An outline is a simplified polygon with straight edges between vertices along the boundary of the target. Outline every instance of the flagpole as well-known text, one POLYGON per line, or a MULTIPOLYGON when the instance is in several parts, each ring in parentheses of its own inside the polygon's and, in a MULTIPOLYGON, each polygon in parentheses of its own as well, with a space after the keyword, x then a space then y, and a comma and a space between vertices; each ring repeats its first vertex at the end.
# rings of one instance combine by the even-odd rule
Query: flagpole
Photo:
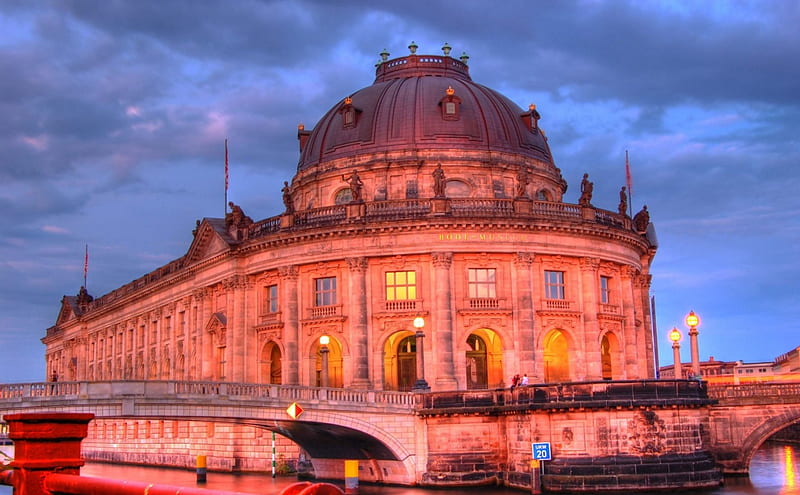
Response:
POLYGON ((223 219, 227 214, 228 201, 227 197, 228 195, 229 177, 229 170, 228 147, 228 141, 226 137, 225 142, 225 165, 224 174, 225 172, 224 183, 225 186, 224 191, 224 198, 223 219))
POLYGON ((631 174, 628 154, 628 150, 626 150, 626 160, 625 164, 626 168, 626 182, 628 193, 629 216, 633 217, 632 187, 632 179, 631 174))
POLYGON ((83 279, 84 279, 83 286, 84 288, 88 290, 87 286, 88 264, 88 242, 85 246, 84 268, 83 279))

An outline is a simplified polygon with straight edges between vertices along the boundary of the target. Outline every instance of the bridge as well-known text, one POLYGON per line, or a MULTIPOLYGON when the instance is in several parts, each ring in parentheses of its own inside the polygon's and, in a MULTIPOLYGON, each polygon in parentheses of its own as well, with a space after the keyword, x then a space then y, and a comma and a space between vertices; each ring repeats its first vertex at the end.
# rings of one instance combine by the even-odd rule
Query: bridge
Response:
POLYGON ((25 412, 92 412, 97 420, 201 421, 210 423, 247 425, 275 432, 290 439, 307 452, 317 478, 343 479, 343 459, 359 459, 361 480, 408 485, 452 486, 501 482, 510 486, 531 487, 537 470, 531 468, 531 442, 550 442, 553 456, 543 469, 542 485, 553 491, 587 491, 637 488, 711 486, 719 482, 720 474, 746 474, 753 454, 764 441, 782 429, 800 423, 800 383, 786 383, 713 386, 691 380, 640 380, 542 384, 506 389, 416 393, 215 382, 150 381, 58 382, 0 385, 0 415, 25 412), (295 402, 305 411, 294 420, 286 409, 295 402))

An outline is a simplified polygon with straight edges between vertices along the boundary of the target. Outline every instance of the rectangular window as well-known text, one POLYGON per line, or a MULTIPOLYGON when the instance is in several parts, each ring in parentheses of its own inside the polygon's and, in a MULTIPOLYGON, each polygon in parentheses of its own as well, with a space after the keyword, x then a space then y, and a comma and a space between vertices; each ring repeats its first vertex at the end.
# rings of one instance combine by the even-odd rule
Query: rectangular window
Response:
POLYGON ((545 297, 548 299, 565 299, 564 272, 558 271, 545 271, 545 297))
POLYGON ((611 295, 610 290, 611 278, 607 276, 600 276, 600 299, 602 304, 611 304, 611 295))
POLYGON ((470 299, 485 298, 496 298, 496 269, 492 268, 470 268, 468 271, 468 291, 470 299))
POLYGON ((274 313, 278 312, 278 285, 269 285, 264 288, 264 304, 263 308, 265 313, 274 313))
POLYGON ((403 300, 414 300, 417 298, 416 293, 416 271, 398 271, 394 272, 386 272, 386 301, 403 300))
POLYGON ((327 277, 325 278, 321 278, 315 279, 315 306, 328 306, 336 304, 336 277, 327 277))

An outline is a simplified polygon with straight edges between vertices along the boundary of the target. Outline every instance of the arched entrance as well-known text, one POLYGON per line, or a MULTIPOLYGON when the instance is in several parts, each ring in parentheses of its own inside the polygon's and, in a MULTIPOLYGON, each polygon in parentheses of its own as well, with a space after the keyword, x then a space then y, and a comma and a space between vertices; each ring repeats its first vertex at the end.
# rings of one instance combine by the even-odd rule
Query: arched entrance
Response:
POLYGON ((553 330, 544 338, 544 374, 545 382, 561 382, 570 380, 569 353, 569 343, 566 334, 560 330, 553 330))
POLYGON ((261 352, 260 369, 260 383, 271 384, 282 384, 282 355, 279 347, 274 341, 268 341, 263 347, 261 352))
POLYGON ((417 379, 416 372, 416 338, 413 332, 407 331, 401 331, 391 335, 387 340, 384 346, 384 388, 390 390, 411 391, 417 379))
POLYGON ((502 347, 499 336, 493 331, 489 329, 478 329, 468 335, 466 341, 465 361, 466 389, 485 389, 491 387, 502 386, 503 375, 502 358, 502 347))
POLYGON ((619 342, 615 334, 608 332, 601 338, 600 347, 602 374, 604 380, 622 379, 621 369, 622 371, 621 358, 619 347, 619 342))
MULTIPOLYGON (((329 343, 323 347, 327 348, 327 357, 328 387, 339 388, 343 388, 343 361, 341 344, 334 337, 329 337, 329 343)), ((322 346, 317 339, 316 348, 316 354, 314 374, 315 379, 314 386, 322 386, 323 355, 322 350, 322 346)))

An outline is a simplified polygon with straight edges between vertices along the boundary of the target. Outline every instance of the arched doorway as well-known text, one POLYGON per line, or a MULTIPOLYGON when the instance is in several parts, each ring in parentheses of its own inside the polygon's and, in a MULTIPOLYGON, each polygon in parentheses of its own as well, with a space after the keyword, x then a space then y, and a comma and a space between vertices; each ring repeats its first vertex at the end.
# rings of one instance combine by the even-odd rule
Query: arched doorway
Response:
POLYGON ((262 348, 260 364, 260 382, 267 384, 282 384, 282 355, 279 347, 274 341, 269 341, 262 348))
MULTIPOLYGON (((334 337, 329 337, 329 343, 325 346, 327 349, 327 355, 328 387, 335 388, 343 388, 343 357, 341 344, 334 337)), ((314 386, 322 386, 322 379, 323 359, 321 350, 322 346, 317 339, 316 350, 315 368, 314 372, 315 380, 314 386)))
POLYGON ((390 390, 411 391, 417 379, 416 372, 416 341, 415 334, 409 331, 400 331, 389 336, 384 345, 384 389, 390 390))
POLYGON ((609 332, 602 336, 600 347, 600 351, 602 374, 603 380, 611 380, 621 378, 621 362, 619 348, 619 343, 617 338, 614 334, 609 332))
POLYGON ((504 373, 502 360, 503 352, 501 340, 498 334, 491 329, 484 328, 474 330, 467 336, 465 354, 465 381, 467 389, 485 389, 491 387, 502 387, 504 373))
POLYGON ((545 337, 544 344, 544 374, 545 382, 561 382, 570 380, 569 355, 569 343, 566 335, 561 330, 553 330, 545 337))

